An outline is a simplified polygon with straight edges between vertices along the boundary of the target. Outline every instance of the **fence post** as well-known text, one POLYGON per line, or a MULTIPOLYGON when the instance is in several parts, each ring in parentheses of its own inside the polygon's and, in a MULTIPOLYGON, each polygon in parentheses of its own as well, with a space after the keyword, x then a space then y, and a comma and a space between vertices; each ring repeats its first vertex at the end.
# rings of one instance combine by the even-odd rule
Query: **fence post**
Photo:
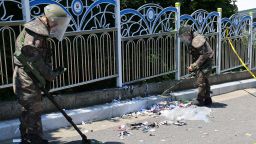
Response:
POLYGON ((22 5, 23 19, 27 22, 29 22, 31 20, 30 13, 30 7, 29 0, 22 0, 22 5))
POLYGON ((175 70, 176 68, 175 78, 176 80, 180 80, 181 70, 181 63, 180 52, 181 54, 180 49, 180 39, 178 35, 178 31, 180 27, 180 8, 181 4, 178 2, 176 2, 175 5, 176 9, 177 7, 177 12, 175 16, 175 21, 176 23, 175 28, 177 32, 176 35, 176 55, 175 53, 176 58, 175 56, 176 63, 175 68, 176 66, 175 70))
POLYGON ((251 12, 249 13, 251 20, 250 21, 249 34, 248 49, 249 47, 248 51, 249 69, 253 68, 252 67, 252 49, 253 45, 252 47, 253 43, 253 40, 252 42, 253 38, 253 13, 251 12))
POLYGON ((217 59, 216 68, 216 74, 218 74, 218 76, 221 72, 221 35, 222 31, 221 26, 222 12, 222 8, 217 8, 217 12, 219 13, 219 16, 217 20, 217 32, 218 34, 217 39, 216 54, 216 61, 217 59))
POLYGON ((116 25, 115 23, 117 30, 117 50, 116 54, 117 58, 116 61, 117 59, 117 71, 118 69, 117 74, 118 72, 117 81, 117 87, 122 87, 122 66, 121 51, 121 23, 120 8, 120 0, 116 0, 115 15, 116 21, 116 25))

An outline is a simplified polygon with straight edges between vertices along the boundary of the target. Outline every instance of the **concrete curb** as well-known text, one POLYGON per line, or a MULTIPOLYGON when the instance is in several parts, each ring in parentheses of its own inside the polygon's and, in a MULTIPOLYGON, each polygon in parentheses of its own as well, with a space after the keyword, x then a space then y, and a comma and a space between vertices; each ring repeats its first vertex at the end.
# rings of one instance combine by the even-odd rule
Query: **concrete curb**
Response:
MULTIPOLYGON (((150 96, 152 97, 141 98, 135 99, 131 101, 124 101, 113 103, 101 105, 85 108, 70 110, 66 110, 67 114, 71 116, 73 120, 76 124, 81 124, 82 121, 86 122, 107 119, 113 117, 121 116, 124 114, 133 112, 150 107, 154 104, 165 99, 157 96, 150 96)), ((247 79, 249 80, 244 80, 233 82, 226 83, 212 86, 213 96, 238 90, 246 88, 251 88, 256 86, 256 80, 252 79, 247 79)), ((46 131, 53 130, 58 128, 65 127, 69 126, 69 123, 65 119, 60 113, 53 113, 47 114, 42 116, 43 129, 46 131)), ((13 138, 19 136, 19 132, 18 128, 19 124, 18 118, 14 120, 4 121, 0 122, 0 140, 4 140, 13 138)), ((191 89, 187 90, 173 93, 171 94, 178 100, 191 100, 197 96, 197 89, 191 89)))
MULTIPOLYGON (((237 90, 239 90, 247 88, 251 88, 256 87, 256 80, 254 79, 249 79, 247 80, 243 80, 232 82, 225 83, 216 85, 212 85, 211 87, 211 91, 214 92, 210 95, 214 96, 230 92, 237 90)), ((172 93, 173 98, 177 100, 192 100, 192 99, 197 97, 197 89, 188 89, 190 90, 186 90, 172 93)))

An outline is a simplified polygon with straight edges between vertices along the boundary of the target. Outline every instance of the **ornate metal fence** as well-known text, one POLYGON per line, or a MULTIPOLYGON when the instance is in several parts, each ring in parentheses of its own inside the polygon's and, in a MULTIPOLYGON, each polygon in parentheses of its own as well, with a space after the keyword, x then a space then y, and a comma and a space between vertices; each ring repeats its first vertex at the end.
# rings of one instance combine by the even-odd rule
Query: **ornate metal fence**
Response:
POLYGON ((244 15, 237 14, 233 15, 229 18, 223 18, 221 22, 222 33, 221 34, 222 41, 221 46, 221 71, 223 72, 238 68, 242 66, 232 50, 227 38, 225 37, 229 37, 231 40, 238 53, 246 64, 249 64, 249 46, 250 28, 251 18, 252 17, 244 15))
MULTIPOLYGON (((205 35, 208 40, 209 43, 215 52, 216 54, 216 51, 218 32, 217 28, 218 22, 219 13, 215 12, 210 12, 210 13, 204 10, 200 9, 191 14, 192 15, 185 14, 180 17, 181 21, 181 25, 191 25, 193 30, 201 34, 205 35)), ((192 58, 190 54, 189 53, 187 46, 182 43, 181 46, 181 75, 189 74, 186 68, 187 67, 192 63, 192 58)), ((215 54, 214 61, 214 68, 216 65, 216 56, 215 54)))
POLYGON ((214 66, 216 69, 217 74, 234 69, 241 66, 238 60, 231 50, 226 38, 226 35, 232 39, 233 44, 244 61, 252 68, 256 68, 255 32, 256 34, 256 23, 252 24, 252 17, 244 15, 234 15, 229 18, 225 18, 221 19, 221 8, 216 12, 208 12, 204 10, 198 10, 190 15, 184 15, 180 16, 180 5, 177 3, 175 7, 171 7, 163 8, 156 4, 147 4, 142 6, 136 10, 132 9, 125 9, 120 12, 120 1, 114 0, 97 0, 93 1, 69 0, 2 0, 0 3, 0 88, 11 87, 12 83, 13 63, 12 58, 15 47, 15 40, 22 28, 22 24, 42 14, 43 7, 48 4, 59 4, 72 18, 71 22, 66 33, 63 41, 59 42, 55 39, 49 37, 48 42, 53 51, 52 61, 54 68, 62 66, 67 68, 67 72, 56 79, 52 85, 52 91, 55 91, 102 80, 116 78, 119 88, 123 85, 132 83, 155 77, 172 73, 176 73, 176 79, 180 79, 180 76, 187 74, 186 68, 192 62, 191 57, 188 53, 186 46, 182 44, 177 36, 177 31, 181 25, 189 24, 192 25, 193 30, 205 35, 215 52, 214 66), (9 5, 16 5, 15 11, 8 10, 9 5))
POLYGON ((252 44, 252 62, 251 60, 252 64, 252 69, 256 69, 256 22, 254 22, 253 25, 253 29, 252 33, 253 31, 252 44))
POLYGON ((146 4, 136 10, 132 9, 125 9, 121 11, 121 23, 122 45, 122 61, 123 83, 130 83, 147 79, 170 73, 175 72, 175 43, 176 39, 175 22, 175 16, 178 10, 174 7, 163 8, 158 5, 154 4, 146 4))
POLYGON ((23 4, 22 4, 21 0, 14 0, 10 1, 0 1, 0 88, 3 88, 12 86, 12 82, 13 64, 12 59, 13 53, 15 49, 15 40, 17 37, 22 27, 20 25, 24 23, 25 23, 25 19, 22 14, 23 14, 23 7, 22 9, 23 4), (15 11, 9 11, 7 13, 7 6, 10 6, 11 4, 14 8, 15 6, 15 11))
POLYGON ((0 1, 0 6, 3 13, 0 20, 1 27, 0 28, 1 35, 0 68, 1 87, 10 87, 12 84, 12 79, 13 67, 12 58, 15 47, 15 40, 21 29, 21 25, 27 20, 33 19, 38 16, 42 15, 44 6, 48 4, 59 4, 72 18, 71 22, 66 33, 63 41, 59 42, 55 39, 49 38, 48 41, 49 45, 53 51, 52 61, 54 69, 60 66, 67 68, 67 72, 59 77, 53 82, 52 91, 63 89, 97 81, 117 77, 116 64, 116 39, 115 12, 116 2, 113 0, 107 0, 87 1, 83 2, 80 0, 75 0, 71 1, 67 0, 40 0, 42 1, 35 0, 25 1, 22 3, 19 1, 6 1, 0 1), (12 11, 6 9, 8 3, 15 3, 20 11, 21 16, 24 15, 21 20, 14 20, 15 15, 8 13, 12 11))
POLYGON ((67 68, 67 72, 56 79, 53 83, 53 91, 68 88, 93 82, 117 77, 116 64, 116 39, 115 16, 115 10, 116 2, 113 0, 107 0, 87 1, 83 2, 80 0, 75 0, 71 1, 67 0, 62 1, 44 0, 45 1, 32 0, 30 3, 31 14, 32 18, 41 15, 43 6, 54 3, 59 5, 64 8, 69 15, 72 16, 67 32, 63 41, 59 42, 54 39, 49 39, 48 42, 53 51, 52 61, 53 63, 53 69, 61 66, 67 68))

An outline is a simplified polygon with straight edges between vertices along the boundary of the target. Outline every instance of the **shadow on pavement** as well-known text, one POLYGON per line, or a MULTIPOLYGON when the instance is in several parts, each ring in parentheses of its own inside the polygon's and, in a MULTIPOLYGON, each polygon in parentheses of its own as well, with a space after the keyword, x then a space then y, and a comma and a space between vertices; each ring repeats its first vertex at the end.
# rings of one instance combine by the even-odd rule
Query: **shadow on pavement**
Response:
MULTIPOLYGON (((80 140, 75 140, 77 141, 67 142, 61 142, 61 144, 82 144, 82 141, 80 140)), ((105 142, 100 144, 123 144, 125 144, 121 142, 117 142, 111 141, 109 142, 105 142)), ((60 142, 52 142, 49 144, 60 144, 60 142)), ((100 143, 91 143, 94 144, 98 144, 100 143)))
POLYGON ((123 144, 125 143, 119 142, 106 142, 103 144, 123 144))
POLYGON ((214 102, 213 103, 210 107, 209 105, 209 108, 226 108, 227 106, 228 105, 224 103, 214 102))

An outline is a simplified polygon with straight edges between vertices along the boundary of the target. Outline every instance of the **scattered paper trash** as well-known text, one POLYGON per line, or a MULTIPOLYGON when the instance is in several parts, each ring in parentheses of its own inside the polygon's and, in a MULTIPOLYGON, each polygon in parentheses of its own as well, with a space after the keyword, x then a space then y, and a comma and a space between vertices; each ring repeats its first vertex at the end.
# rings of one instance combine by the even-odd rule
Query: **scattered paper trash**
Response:
POLYGON ((124 139, 124 136, 129 136, 133 133, 131 133, 127 131, 121 131, 119 134, 120 139, 124 139))
POLYGON ((249 137, 253 136, 252 135, 251 133, 246 133, 245 135, 249 137))
MULTIPOLYGON (((168 119, 160 122, 148 122, 148 121, 133 123, 128 123, 124 125, 120 125, 117 130, 122 132, 120 132, 120 138, 123 140, 124 136, 128 136, 132 133, 128 132, 128 130, 140 130, 144 133, 150 133, 149 136, 155 136, 155 135, 151 133, 155 133, 160 126, 167 126, 171 125, 182 126, 187 125, 186 120, 200 120, 205 122, 209 122, 209 118, 211 118, 212 114, 211 116, 212 111, 210 108, 206 107, 198 107, 194 105, 190 104, 192 103, 188 101, 183 102, 181 101, 162 101, 155 104, 150 108, 148 109, 141 109, 140 111, 136 112, 129 113, 122 116, 120 118, 125 119, 133 118, 137 118, 140 116, 149 116, 155 118, 162 117, 166 117, 164 118, 168 119)), ((202 133, 204 137, 209 134, 207 133, 202 133)), ((114 119, 119 120, 119 118, 115 118, 111 118, 114 119)), ((188 129, 186 130, 191 130, 192 128, 188 129)), ((216 132, 219 130, 213 130, 216 132)), ((161 141, 165 141, 163 138, 161 141)), ((119 101, 115 101, 113 102, 117 102, 119 101)), ((201 128, 203 127, 199 127, 197 128, 201 128)))
POLYGON ((13 139, 13 143, 21 143, 21 139, 13 139))
POLYGON ((186 123, 182 121, 177 121, 173 123, 174 125, 181 126, 186 125, 186 123))
POLYGON ((149 134, 149 136, 156 136, 153 134, 149 134))

